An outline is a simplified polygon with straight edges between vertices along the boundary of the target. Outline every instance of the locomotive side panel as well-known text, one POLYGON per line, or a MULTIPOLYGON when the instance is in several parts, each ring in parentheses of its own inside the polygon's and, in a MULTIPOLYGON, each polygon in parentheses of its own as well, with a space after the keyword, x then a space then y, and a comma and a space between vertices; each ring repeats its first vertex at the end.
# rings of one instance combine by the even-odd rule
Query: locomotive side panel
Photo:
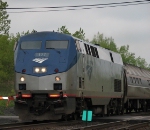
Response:
MULTIPOLYGON (((123 69, 122 65, 117 64, 104 60, 93 57, 89 55, 81 54, 78 60, 77 65, 79 69, 77 69, 77 74, 78 80, 81 76, 81 79, 85 81, 81 82, 81 86, 78 86, 79 93, 83 93, 84 96, 92 99, 92 104, 95 105, 107 105, 109 102, 111 98, 122 98, 123 94, 123 74, 122 76, 123 69), (115 87, 114 83, 116 79, 120 81, 120 90, 116 92, 114 87, 115 87)), ((80 82, 79 80, 76 82, 80 82)))

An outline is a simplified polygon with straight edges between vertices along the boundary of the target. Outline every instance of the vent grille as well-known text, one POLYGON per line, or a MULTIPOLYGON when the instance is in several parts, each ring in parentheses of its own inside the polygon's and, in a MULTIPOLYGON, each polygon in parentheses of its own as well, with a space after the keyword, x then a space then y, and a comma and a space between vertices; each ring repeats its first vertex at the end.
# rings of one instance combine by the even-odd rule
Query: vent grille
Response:
POLYGON ((114 82, 114 92, 121 92, 121 80, 117 79, 115 79, 114 82))

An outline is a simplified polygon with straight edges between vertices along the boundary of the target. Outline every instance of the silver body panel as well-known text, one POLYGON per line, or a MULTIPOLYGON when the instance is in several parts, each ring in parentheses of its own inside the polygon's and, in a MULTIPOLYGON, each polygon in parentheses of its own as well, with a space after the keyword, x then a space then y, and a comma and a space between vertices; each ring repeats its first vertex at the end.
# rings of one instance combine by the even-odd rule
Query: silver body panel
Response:
MULTIPOLYGON (((123 89, 124 91, 123 84, 123 66, 118 64, 113 63, 102 59, 95 58, 91 56, 82 54, 79 54, 79 58, 77 64, 77 79, 79 79, 79 77, 84 78, 84 83, 82 86, 82 88, 79 88, 79 86, 77 86, 78 90, 86 97, 90 97, 92 100, 92 104, 95 105, 107 105, 109 102, 111 98, 122 98, 123 96, 123 89), (114 79, 120 79, 122 83, 121 86, 121 92, 114 92, 114 79)), ((78 81, 77 81, 78 83, 80 82, 78 81)))
POLYGON ((150 99, 150 85, 148 81, 150 80, 150 71, 148 70, 137 67, 130 65, 126 64, 128 65, 125 65, 126 74, 127 78, 127 97, 131 99, 150 99))

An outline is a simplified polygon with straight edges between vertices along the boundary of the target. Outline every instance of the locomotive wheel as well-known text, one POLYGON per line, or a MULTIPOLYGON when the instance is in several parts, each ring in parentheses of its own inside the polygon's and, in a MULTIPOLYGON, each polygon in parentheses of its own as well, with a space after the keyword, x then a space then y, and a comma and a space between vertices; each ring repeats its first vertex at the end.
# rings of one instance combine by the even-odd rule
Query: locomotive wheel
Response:
POLYGON ((110 107, 108 105, 107 110, 107 116, 110 116, 110 107))
POLYGON ((122 116, 124 113, 124 108, 122 108, 121 113, 122 116))
POLYGON ((128 112, 128 108, 126 108, 126 114, 130 113, 128 112))
POLYGON ((110 110, 111 115, 113 115, 113 109, 110 110))
POLYGON ((101 117, 104 117, 104 113, 103 114, 102 112, 101 117))
POLYGON ((143 106, 142 109, 143 112, 146 112, 146 106, 143 106))
POLYGON ((138 113, 138 109, 136 108, 134 108, 135 113, 138 113))
POLYGON ((69 116, 66 114, 64 115, 62 115, 62 120, 67 121, 69 120, 69 116))
POLYGON ((120 115, 120 109, 118 107, 116 110, 116 115, 120 115))
POLYGON ((129 108, 129 112, 130 114, 133 109, 131 108, 129 108))
POLYGON ((78 120, 80 117, 80 113, 74 113, 72 114, 73 120, 78 120))

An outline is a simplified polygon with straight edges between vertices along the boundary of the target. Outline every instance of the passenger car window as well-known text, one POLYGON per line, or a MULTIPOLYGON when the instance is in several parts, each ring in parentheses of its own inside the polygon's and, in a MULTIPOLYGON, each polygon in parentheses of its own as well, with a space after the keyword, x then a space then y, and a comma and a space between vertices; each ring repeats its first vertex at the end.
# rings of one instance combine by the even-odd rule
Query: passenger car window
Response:
POLYGON ((137 78, 136 78, 136 83, 140 84, 139 83, 139 79, 137 78))
POLYGON ((140 78, 139 79, 140 84, 142 84, 142 82, 140 78))
POLYGON ((133 83, 133 80, 131 76, 130 78, 130 82, 133 83))

